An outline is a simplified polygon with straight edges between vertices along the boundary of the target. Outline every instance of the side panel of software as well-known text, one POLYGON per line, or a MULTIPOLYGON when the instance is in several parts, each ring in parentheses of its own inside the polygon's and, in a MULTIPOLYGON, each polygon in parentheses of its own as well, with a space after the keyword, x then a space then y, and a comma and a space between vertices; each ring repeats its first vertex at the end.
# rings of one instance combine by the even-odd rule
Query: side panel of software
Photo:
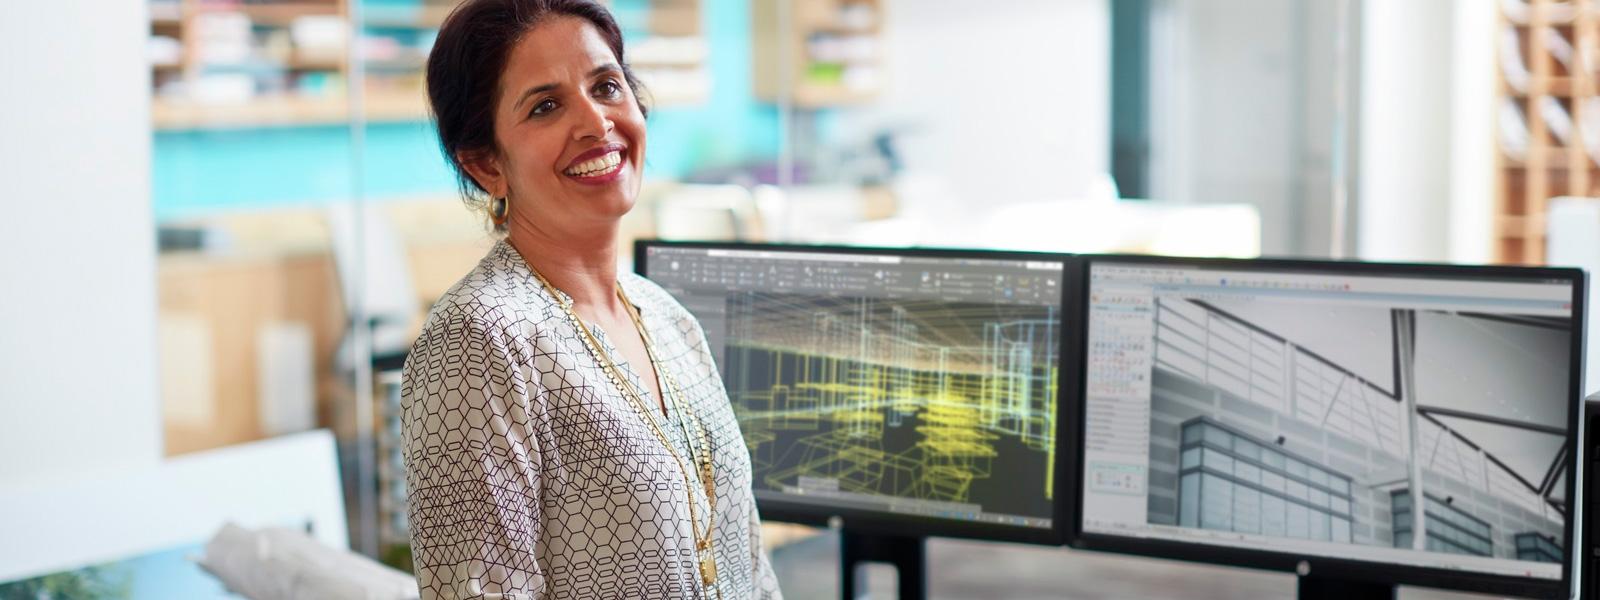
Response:
POLYGON ((1085 526, 1146 522, 1149 511, 1149 452, 1152 408, 1149 402, 1153 361, 1150 345, 1155 335, 1155 298, 1148 286, 1092 286, 1089 292, 1089 316, 1087 325, 1086 394, 1082 461, 1085 492, 1083 504, 1085 526))

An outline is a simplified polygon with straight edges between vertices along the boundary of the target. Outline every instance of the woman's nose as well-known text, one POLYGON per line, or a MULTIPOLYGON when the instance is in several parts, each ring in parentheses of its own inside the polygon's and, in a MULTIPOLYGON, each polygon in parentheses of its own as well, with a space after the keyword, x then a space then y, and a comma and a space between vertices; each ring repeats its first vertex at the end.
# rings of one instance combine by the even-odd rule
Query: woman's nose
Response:
POLYGON ((605 106, 591 99, 580 103, 579 110, 575 111, 577 120, 573 129, 573 139, 582 139, 591 137, 602 138, 612 130, 614 126, 605 106))

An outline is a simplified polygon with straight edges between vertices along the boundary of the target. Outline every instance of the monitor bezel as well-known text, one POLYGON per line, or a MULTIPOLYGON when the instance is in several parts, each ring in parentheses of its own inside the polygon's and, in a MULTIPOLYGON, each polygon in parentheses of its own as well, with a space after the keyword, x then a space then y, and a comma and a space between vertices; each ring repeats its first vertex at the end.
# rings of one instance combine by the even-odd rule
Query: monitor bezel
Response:
MULTIPOLYGON (((1575 513, 1565 519, 1562 578, 1555 580, 1282 552, 1189 542, 1085 532, 1081 511, 1068 525, 1068 544, 1074 548, 1270 570, 1296 572, 1302 561, 1308 564, 1313 577, 1386 584, 1409 585, 1490 593, 1564 598, 1569 595, 1573 579, 1575 513)), ((1566 495, 1574 513, 1583 501, 1577 488, 1581 466, 1577 455, 1582 403, 1586 294, 1586 275, 1582 270, 1569 268, 1456 265, 1425 263, 1386 263, 1278 258, 1248 259, 1161 257, 1143 255, 1081 255, 1083 280, 1078 301, 1085 336, 1088 328, 1090 276, 1095 265, 1109 263, 1177 267, 1225 268, 1243 271, 1314 271, 1352 275, 1471 278, 1478 277, 1515 281, 1536 280, 1561 280, 1571 285, 1575 332, 1572 336, 1568 426, 1572 443, 1567 444, 1566 495)), ((1077 389, 1079 401, 1067 406, 1066 420, 1074 424, 1067 440, 1074 450, 1071 500, 1080 508, 1084 500, 1083 463, 1084 416, 1087 406, 1086 381, 1080 380, 1084 386, 1077 389)), ((1086 369, 1087 351, 1079 357, 1086 369)))
POLYGON ((1049 528, 1018 526, 896 514, 870 510, 838 508, 771 498, 757 498, 757 506, 763 519, 817 526, 839 526, 851 532, 882 535, 961 538, 1055 546, 1065 545, 1067 527, 1076 515, 1072 484, 1067 477, 1076 461, 1076 446, 1066 443, 1072 428, 1063 415, 1082 389, 1081 370, 1084 363, 1075 352, 1082 347, 1080 320, 1086 313, 1071 304, 1083 293, 1077 288, 1084 280, 1081 262, 1073 260, 1071 254, 943 248, 908 248, 826 245, 648 240, 637 240, 634 247, 634 272, 648 278, 648 252, 650 248, 685 248, 872 255, 890 254, 911 257, 1054 261, 1062 263, 1061 336, 1058 352, 1060 380, 1057 390, 1056 448, 1052 524, 1049 528))

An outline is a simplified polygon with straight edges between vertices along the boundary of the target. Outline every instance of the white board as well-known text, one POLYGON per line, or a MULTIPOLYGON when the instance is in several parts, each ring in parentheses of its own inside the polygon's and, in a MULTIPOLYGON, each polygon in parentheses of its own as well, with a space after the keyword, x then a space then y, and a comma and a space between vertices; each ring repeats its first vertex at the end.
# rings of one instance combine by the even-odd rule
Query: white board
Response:
POLYGON ((9 581, 121 559, 163 549, 205 541, 227 521, 246 526, 308 526, 314 539, 336 549, 348 549, 347 531, 333 436, 327 430, 319 430, 174 458, 158 466, 107 477, 20 487, 0 487, 0 580, 9 581))

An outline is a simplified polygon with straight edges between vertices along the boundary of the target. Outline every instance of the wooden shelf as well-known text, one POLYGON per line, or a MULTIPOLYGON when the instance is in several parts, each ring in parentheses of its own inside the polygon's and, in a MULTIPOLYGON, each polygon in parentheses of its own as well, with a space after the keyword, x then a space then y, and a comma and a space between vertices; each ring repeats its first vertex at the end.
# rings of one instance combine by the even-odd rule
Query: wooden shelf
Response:
POLYGON ((362 16, 363 24, 367 27, 436 29, 440 27, 445 19, 455 7, 454 5, 426 4, 414 9, 379 8, 367 5, 362 16))
MULTIPOLYGON (((152 27, 160 27, 163 35, 175 36, 182 45, 182 59, 176 63, 151 66, 158 83, 192 84, 206 75, 204 66, 237 67, 244 69, 287 70, 291 89, 300 73, 320 71, 345 79, 350 67, 344 54, 302 53, 297 50, 276 59, 253 60, 236 65, 204 65, 199 57, 205 55, 191 24, 195 16, 205 14, 243 14, 256 26, 284 27, 307 15, 347 19, 349 0, 293 0, 247 4, 183 0, 152 6, 152 27)), ((310 97, 281 95, 228 104, 211 104, 157 96, 152 105, 152 118, 158 130, 308 126, 346 124, 350 115, 343 95, 310 97)), ((426 63, 425 51, 404 45, 397 55, 364 62, 370 89, 412 89, 421 79, 426 63)), ((428 0, 415 7, 370 9, 363 16, 364 28, 436 29, 457 5, 456 0, 428 0)), ((406 92, 379 91, 366 96, 364 115, 372 122, 416 121, 428 118, 422 90, 406 92)), ((651 23, 667 29, 658 33, 674 37, 699 36, 700 0, 652 0, 651 23)), ((657 106, 704 103, 709 96, 709 79, 679 76, 653 90, 657 106)), ((662 57, 640 56, 641 73, 705 69, 705 52, 677 52, 662 57)))
POLYGON ((866 27, 831 21, 809 23, 805 26, 807 31, 815 33, 828 33, 842 35, 879 35, 879 28, 875 25, 866 27))
MULTIPOLYGON (((348 100, 342 96, 310 98, 286 96, 260 98, 247 102, 228 104, 207 104, 169 101, 158 99, 152 103, 152 116, 157 130, 221 129, 328 125, 346 125, 349 119, 348 100)), ((390 122, 421 121, 427 118, 426 101, 420 91, 413 94, 389 92, 367 94, 363 102, 366 120, 370 122, 390 122)))
POLYGON ((628 54, 627 61, 632 68, 666 67, 679 68, 692 68, 699 67, 705 63, 699 60, 677 57, 628 54))
POLYGON ((298 18, 306 16, 336 16, 343 13, 343 4, 332 2, 319 3, 309 2, 285 2, 269 4, 240 4, 236 5, 203 3, 198 5, 198 12, 207 13, 241 13, 246 15, 252 23, 266 25, 288 25, 298 18))
POLYGON ((342 57, 338 58, 330 57, 311 57, 293 56, 282 64, 287 68, 298 71, 319 70, 339 71, 345 69, 345 62, 342 57))
POLYGON ((793 90, 795 104, 802 107, 817 108, 836 106, 865 104, 877 98, 876 90, 852 90, 842 86, 806 84, 801 84, 793 90))
MULTIPOLYGON (((285 58, 263 57, 234 62, 214 61, 190 61, 194 66, 215 70, 270 71, 275 70, 300 71, 343 71, 345 67, 343 57, 293 56, 285 58)), ((182 63, 165 63, 151 66, 154 68, 182 69, 186 66, 182 63)))
POLYGON ((1516 90, 1509 85, 1502 83, 1501 94, 1515 98, 1526 98, 1532 96, 1550 96, 1560 98, 1571 98, 1579 95, 1577 89, 1579 85, 1575 77, 1563 76, 1551 76, 1546 81, 1542 90, 1516 90))
POLYGON ((426 56, 414 54, 407 54, 399 56, 379 59, 370 59, 365 62, 365 67, 368 72, 378 71, 382 72, 391 71, 408 71, 419 72, 426 67, 426 56))
POLYGON ((1509 156, 1502 156, 1501 160, 1504 167, 1525 168, 1531 163, 1539 162, 1543 168, 1555 168, 1564 169, 1568 168, 1569 160, 1574 153, 1584 153, 1582 149, 1559 146, 1544 146, 1526 149, 1526 157, 1520 158, 1509 156))

